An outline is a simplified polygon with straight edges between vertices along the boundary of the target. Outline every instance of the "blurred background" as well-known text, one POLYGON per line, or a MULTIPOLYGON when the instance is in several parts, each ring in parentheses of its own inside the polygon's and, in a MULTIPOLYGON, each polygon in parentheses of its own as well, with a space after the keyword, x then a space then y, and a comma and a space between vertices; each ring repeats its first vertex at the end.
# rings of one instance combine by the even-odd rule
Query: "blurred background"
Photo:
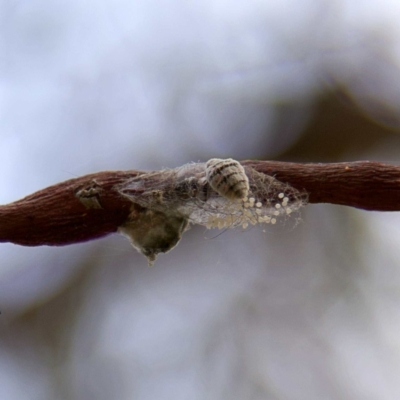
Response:
MULTIPOLYGON (((396 0, 330 1, 259 1, 108 0, 28 1, 7 0, 0 3, 0 204, 11 202, 57 182, 100 170, 155 169, 218 157, 285 160, 304 162, 331 162, 368 159, 400 163, 400 3, 396 0)), ((14 400, 76 400, 232 399, 270 400, 399 399, 400 395, 400 223, 399 213, 376 213, 329 205, 310 205, 301 214, 302 222, 293 229, 287 224, 267 228, 237 229, 221 233, 194 226, 175 249, 159 258, 151 269, 123 236, 114 235, 93 242, 57 248, 28 248, 7 244, 0 245, 0 398, 14 400)))

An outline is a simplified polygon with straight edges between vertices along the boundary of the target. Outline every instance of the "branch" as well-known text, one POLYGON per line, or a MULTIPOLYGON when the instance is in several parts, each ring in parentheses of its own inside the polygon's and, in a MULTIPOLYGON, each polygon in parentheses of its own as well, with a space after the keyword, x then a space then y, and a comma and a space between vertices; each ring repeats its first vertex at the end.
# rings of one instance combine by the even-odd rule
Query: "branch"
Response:
MULTIPOLYGON (((10 242, 27 246, 50 245, 65 245, 95 239, 115 232, 129 219, 131 225, 135 220, 135 216, 140 214, 144 208, 134 203, 120 193, 119 188, 133 178, 143 174, 143 171, 106 171, 92 174, 60 183, 37 192, 11 204, 0 206, 0 242, 10 242)), ((398 166, 366 161, 325 164, 307 164, 266 161, 243 161, 242 165, 253 169, 263 174, 269 175, 301 191, 307 192, 309 196, 309 203, 328 203, 350 206, 367 210, 386 211, 400 211, 400 167, 398 166)))
POLYGON ((128 217, 132 203, 120 195, 114 188, 120 184, 136 176, 139 172, 131 171, 106 171, 88 175, 78 178, 69 180, 44 189, 15 202, 7 205, 0 206, 0 242, 9 242, 29 246, 49 245, 60 246, 95 239, 117 231, 117 229, 128 217), (76 194, 82 189, 98 187, 97 199, 102 208, 88 208, 78 199, 76 194))
POLYGON ((262 173, 273 176, 280 181, 287 183, 299 190, 305 190, 309 195, 309 203, 328 203, 349 206, 371 211, 400 211, 400 166, 368 161, 347 162, 339 163, 310 163, 306 164, 269 161, 246 161, 242 164, 253 168, 262 173))

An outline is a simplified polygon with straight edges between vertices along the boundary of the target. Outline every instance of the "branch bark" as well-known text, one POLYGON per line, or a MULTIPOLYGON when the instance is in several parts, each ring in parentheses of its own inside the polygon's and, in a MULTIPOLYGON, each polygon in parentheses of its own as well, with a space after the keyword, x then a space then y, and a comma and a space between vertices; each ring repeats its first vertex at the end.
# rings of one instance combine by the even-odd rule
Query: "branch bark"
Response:
POLYGON ((246 161, 241 164, 250 166, 260 172, 273 176, 280 181, 288 183, 299 190, 305 190, 309 195, 309 203, 328 203, 349 206, 371 211, 400 211, 400 166, 368 161, 364 161, 337 163, 306 163, 308 164, 268 161, 246 161))
MULTIPOLYGON (((63 182, 39 191, 22 199, 7 205, 0 206, 0 242, 9 242, 29 246, 48 245, 59 246, 95 239, 115 232, 137 210, 141 209, 119 193, 118 189, 122 184, 144 172, 140 171, 104 171, 63 182)), ((349 206, 372 211, 400 211, 400 166, 366 161, 325 164, 308 164, 268 161, 244 161, 242 164, 253 168, 259 172, 273 176, 277 179, 309 194, 309 203, 329 203, 349 206)))

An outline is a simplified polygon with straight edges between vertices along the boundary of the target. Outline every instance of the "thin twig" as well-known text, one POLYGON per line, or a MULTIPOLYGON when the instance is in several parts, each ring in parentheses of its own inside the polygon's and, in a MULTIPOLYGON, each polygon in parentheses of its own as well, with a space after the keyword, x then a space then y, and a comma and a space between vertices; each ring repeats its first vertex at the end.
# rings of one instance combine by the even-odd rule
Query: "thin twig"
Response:
MULTIPOLYGON (((114 232, 129 218, 135 215, 135 209, 140 210, 140 206, 134 204, 119 193, 117 188, 144 171, 106 171, 92 174, 60 183, 37 192, 11 204, 0 206, 0 242, 10 242, 27 246, 50 245, 65 245, 95 239, 114 232)), ((245 161, 241 164, 254 168, 257 171, 271 176, 309 194, 309 203, 327 203, 344 205, 368 210, 385 211, 400 211, 400 166, 366 161, 325 164, 308 164, 267 161, 245 161)))

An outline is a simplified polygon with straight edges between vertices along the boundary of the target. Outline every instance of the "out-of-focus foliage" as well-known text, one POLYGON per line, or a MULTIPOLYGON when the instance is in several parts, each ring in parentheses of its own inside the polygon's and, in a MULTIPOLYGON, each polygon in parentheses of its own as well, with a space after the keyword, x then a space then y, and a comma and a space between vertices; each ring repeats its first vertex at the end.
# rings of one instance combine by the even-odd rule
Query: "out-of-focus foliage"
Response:
MULTIPOLYGON (((399 161, 400 47, 400 3, 396 1, 207 1, 202 2, 137 0, 56 1, 7 1, 0 4, 0 203, 7 203, 49 185, 81 174, 108 169, 156 169, 219 157, 330 161, 364 159, 399 161)), ((176 399, 388 399, 400 398, 399 286, 400 282, 398 215, 369 213, 336 206, 310 206, 303 214, 303 222, 294 229, 288 226, 210 233, 199 227, 189 230, 176 250, 159 257, 155 268, 147 268, 145 260, 117 235, 94 242, 61 248, 26 248, 4 244, 0 245, 0 399, 76 399, 119 400, 176 399)))

